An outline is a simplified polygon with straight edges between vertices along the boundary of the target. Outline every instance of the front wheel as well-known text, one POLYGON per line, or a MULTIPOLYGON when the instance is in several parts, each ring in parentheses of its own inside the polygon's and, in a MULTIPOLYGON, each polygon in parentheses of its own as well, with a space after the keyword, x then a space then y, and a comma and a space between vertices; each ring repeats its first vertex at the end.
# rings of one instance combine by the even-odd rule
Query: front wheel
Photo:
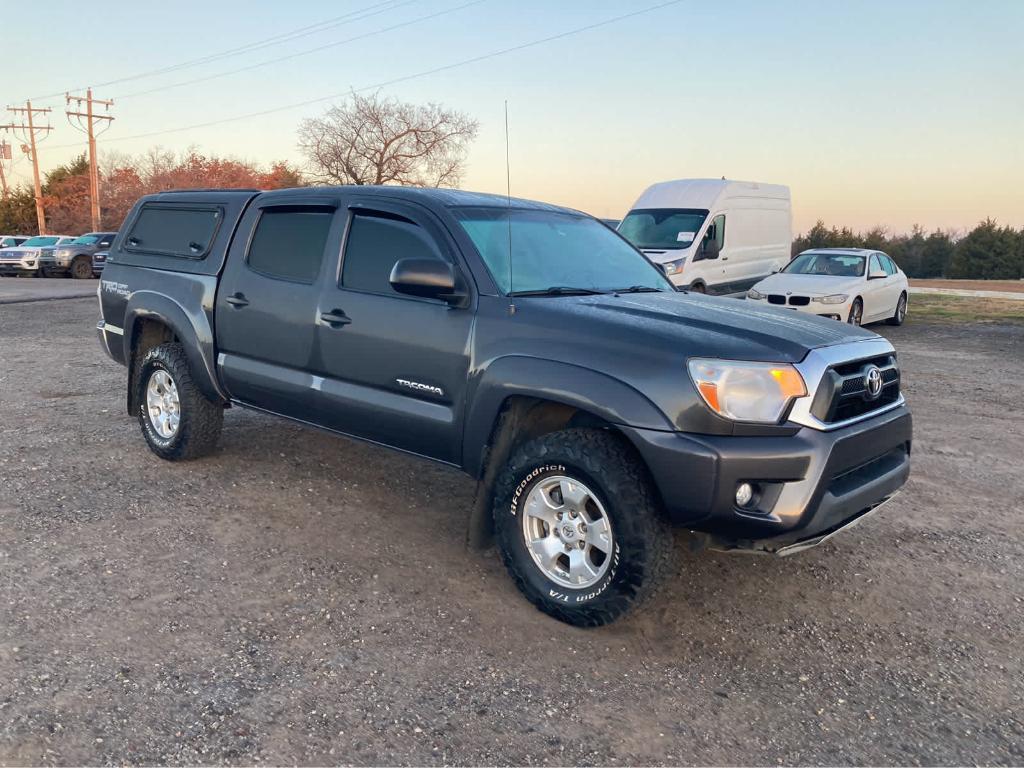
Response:
POLYGON ((856 298, 851 307, 848 319, 849 324, 857 326, 862 325, 863 315, 863 303, 860 298, 856 298))
POLYGON ((74 260, 71 266, 71 274, 74 279, 88 279, 92 277, 92 267, 91 260, 86 258, 79 258, 74 260))
POLYGON ((906 318, 908 303, 908 298, 906 293, 902 293, 897 304, 894 315, 886 320, 888 324, 894 326, 898 326, 902 325, 906 318))
POLYGON ((672 531, 663 520, 647 472, 627 442, 605 430, 569 429, 536 438, 517 449, 501 474, 495 488, 493 515, 496 535, 504 562, 519 589, 537 608, 562 621, 579 626, 601 626, 615 620, 649 595, 670 570, 672 531))
POLYGON ((160 457, 169 460, 182 460, 196 458, 210 453, 215 449, 223 424, 223 407, 207 398, 196 386, 192 378, 185 352, 181 344, 165 343, 148 350, 139 365, 136 396, 138 417, 143 434, 151 450, 160 457))

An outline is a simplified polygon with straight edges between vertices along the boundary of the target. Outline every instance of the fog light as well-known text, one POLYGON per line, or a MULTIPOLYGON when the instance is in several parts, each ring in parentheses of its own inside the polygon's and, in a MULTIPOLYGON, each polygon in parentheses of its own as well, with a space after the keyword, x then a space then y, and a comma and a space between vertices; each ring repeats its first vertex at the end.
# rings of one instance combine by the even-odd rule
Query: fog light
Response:
POLYGON ((744 482, 737 485, 735 496, 736 505, 742 508, 750 505, 754 498, 754 488, 750 483, 744 482))

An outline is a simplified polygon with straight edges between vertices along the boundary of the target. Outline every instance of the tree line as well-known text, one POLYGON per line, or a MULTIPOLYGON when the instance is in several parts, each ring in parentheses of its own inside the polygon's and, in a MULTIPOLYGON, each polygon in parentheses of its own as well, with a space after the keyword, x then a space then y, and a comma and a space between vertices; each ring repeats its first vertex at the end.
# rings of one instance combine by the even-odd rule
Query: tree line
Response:
POLYGON ((793 256, 810 248, 833 247, 857 247, 883 251, 893 258, 909 277, 922 278, 987 279, 1024 279, 1024 231, 1001 225, 991 219, 985 219, 962 237, 948 231, 938 230, 928 233, 918 225, 908 234, 891 234, 883 227, 877 226, 865 232, 856 232, 849 228, 827 227, 820 219, 808 232, 794 238, 792 249, 793 256))

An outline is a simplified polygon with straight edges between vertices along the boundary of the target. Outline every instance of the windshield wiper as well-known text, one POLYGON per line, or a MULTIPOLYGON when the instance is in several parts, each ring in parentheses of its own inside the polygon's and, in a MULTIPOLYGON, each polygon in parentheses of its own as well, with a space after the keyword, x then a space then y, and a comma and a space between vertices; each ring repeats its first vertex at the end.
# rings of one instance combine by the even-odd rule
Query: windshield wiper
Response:
POLYGON ((582 295, 594 295, 603 294, 604 292, 599 290, 580 287, 557 286, 553 286, 545 289, 514 291, 507 294, 513 297, 536 296, 559 296, 582 295))
POLYGON ((638 293, 659 292, 663 292, 662 289, 649 286, 639 285, 635 285, 627 288, 618 289, 612 290, 612 293, 619 294, 638 293))

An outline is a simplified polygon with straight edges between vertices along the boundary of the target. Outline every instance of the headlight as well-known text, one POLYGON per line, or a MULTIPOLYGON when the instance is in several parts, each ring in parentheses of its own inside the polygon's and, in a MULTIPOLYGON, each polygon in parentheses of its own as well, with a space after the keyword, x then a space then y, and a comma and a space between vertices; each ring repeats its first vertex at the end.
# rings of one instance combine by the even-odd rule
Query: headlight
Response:
POLYGON ((682 258, 674 261, 665 262, 661 265, 663 270, 666 275, 672 275, 682 273, 686 259, 682 258))
POLYGON ((765 298, 765 295, 753 288, 750 288, 747 293, 747 298, 753 300, 761 300, 765 298))
POLYGON ((835 294, 831 295, 818 297, 812 297, 810 301, 825 304, 841 304, 846 302, 849 297, 845 294, 835 294))
POLYGON ((767 363, 705 359, 694 359, 688 360, 688 368, 691 379, 706 404, 719 415, 731 420, 751 422, 777 423, 792 400, 807 394, 804 382, 800 374, 792 365, 767 363))

